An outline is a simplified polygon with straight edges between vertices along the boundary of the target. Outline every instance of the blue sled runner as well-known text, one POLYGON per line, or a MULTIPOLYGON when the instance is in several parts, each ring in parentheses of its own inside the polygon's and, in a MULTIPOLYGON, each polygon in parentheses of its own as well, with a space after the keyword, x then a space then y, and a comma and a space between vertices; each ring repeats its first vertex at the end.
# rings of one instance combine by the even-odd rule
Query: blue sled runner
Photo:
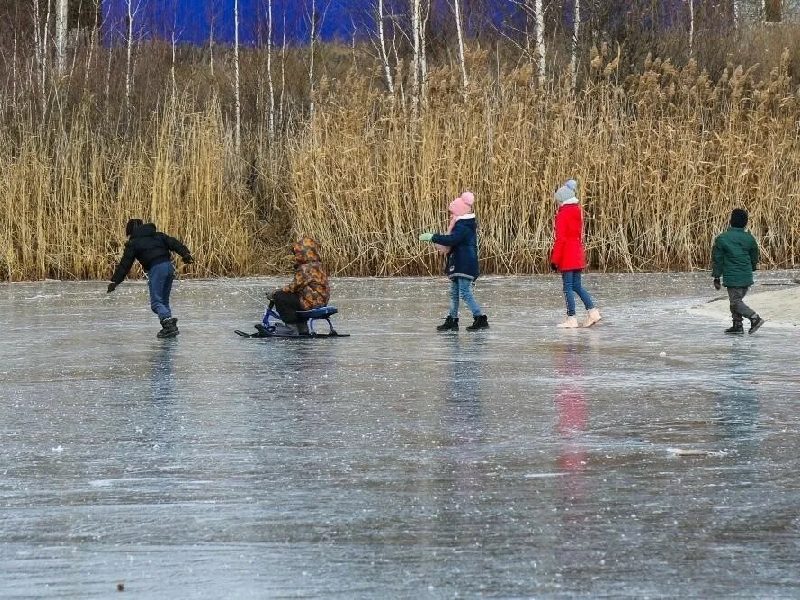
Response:
POLYGON ((330 318, 339 311, 334 306, 327 306, 304 311, 297 311, 298 319, 307 320, 308 326, 308 334, 300 334, 280 322, 273 322, 272 319, 278 320, 281 316, 269 307, 265 312, 261 323, 255 323, 256 333, 248 333, 238 330, 234 330, 237 335, 249 338, 296 338, 301 339, 316 338, 349 337, 349 334, 340 334, 333 328, 330 318), (314 322, 318 320, 324 320, 327 324, 329 329, 328 333, 319 333, 314 330, 314 322))

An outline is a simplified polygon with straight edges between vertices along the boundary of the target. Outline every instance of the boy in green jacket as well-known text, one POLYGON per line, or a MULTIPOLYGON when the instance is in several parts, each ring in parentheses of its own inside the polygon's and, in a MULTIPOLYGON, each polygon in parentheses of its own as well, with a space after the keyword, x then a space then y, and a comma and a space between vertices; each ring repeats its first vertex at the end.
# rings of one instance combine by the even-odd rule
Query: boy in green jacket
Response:
POLYGON ((745 231, 749 216, 745 209, 733 209, 730 219, 730 228, 715 239, 712 251, 714 286, 717 291, 721 289, 720 277, 728 293, 733 323, 732 327, 725 330, 726 334, 743 334, 743 318, 747 317, 750 321, 749 335, 754 333, 763 325, 764 320, 742 301, 749 288, 754 282, 752 273, 756 270, 759 260, 759 252, 756 240, 749 232, 745 231))

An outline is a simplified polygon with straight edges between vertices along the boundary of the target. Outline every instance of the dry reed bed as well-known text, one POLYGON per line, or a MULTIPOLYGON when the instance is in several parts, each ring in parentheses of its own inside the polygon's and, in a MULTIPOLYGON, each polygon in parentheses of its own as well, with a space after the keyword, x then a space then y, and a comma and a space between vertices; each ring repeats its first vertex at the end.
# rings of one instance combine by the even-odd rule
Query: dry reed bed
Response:
POLYGON ((241 182, 240 163, 236 160, 218 107, 201 114, 175 107, 152 122, 150 128, 132 139, 98 135, 85 111, 77 114, 68 129, 23 122, 18 142, 0 133, 0 267, 3 279, 14 280, 51 277, 72 279, 107 278, 121 253, 126 219, 137 216, 156 222, 159 227, 184 240, 203 261, 191 271, 200 276, 221 273, 245 273, 253 270, 256 247, 254 240, 255 209, 241 182))
MULTIPOLYGON (((677 70, 669 62, 649 61, 644 74, 615 84, 613 64, 597 55, 595 79, 575 98, 563 84, 543 93, 526 85, 528 72, 510 73, 496 82, 479 80, 465 101, 452 86, 432 84, 430 104, 417 120, 395 102, 350 79, 318 105, 319 112, 289 150, 296 232, 308 232, 324 241, 333 272, 390 275, 440 272, 441 262, 428 246, 417 244, 417 232, 446 227, 446 203, 467 187, 477 194, 476 212, 480 218, 482 267, 486 272, 527 273, 546 269, 552 236, 553 190, 568 177, 579 179, 587 218, 587 239, 592 266, 605 270, 657 270, 707 268, 711 240, 724 227, 729 210, 740 205, 750 210, 752 231, 761 239, 765 264, 772 267, 795 265, 800 224, 800 136, 797 131, 800 106, 783 64, 764 82, 756 82, 741 68, 730 69, 714 84, 692 64, 677 70)), ((455 82, 455 74, 444 71, 431 75, 434 82, 455 82)))
POLYGON ((183 238, 199 258, 194 275, 241 275, 287 268, 286 245, 297 233, 312 234, 322 242, 330 271, 350 275, 389 275, 439 273, 442 260, 416 238, 420 231, 446 227, 446 203, 466 187, 476 192, 483 272, 528 273, 546 269, 555 208, 551 193, 566 177, 579 178, 587 218, 586 233, 592 267, 604 270, 653 270, 706 268, 712 238, 723 228, 730 208, 743 205, 752 212, 752 229, 761 241, 767 267, 795 265, 800 227, 800 103, 788 75, 787 57, 764 81, 754 81, 752 71, 730 67, 719 81, 712 81, 692 63, 679 70, 663 61, 648 61, 642 74, 618 82, 615 60, 603 51, 592 56, 592 76, 575 96, 565 81, 554 82, 547 90, 532 87, 530 66, 497 74, 491 60, 478 52, 470 55, 471 88, 465 96, 458 87, 458 72, 445 67, 431 72, 429 102, 416 114, 407 97, 390 97, 376 89, 374 77, 353 71, 338 81, 322 81, 315 93, 313 115, 298 111, 271 145, 261 122, 246 122, 243 155, 234 153, 230 122, 216 102, 199 106, 189 98, 160 110, 142 127, 124 135, 96 122, 89 108, 76 109, 65 126, 63 113, 52 110, 43 122, 18 108, 15 129, 0 129, 0 270, 3 279, 106 278, 121 249, 125 219, 138 215, 183 238))

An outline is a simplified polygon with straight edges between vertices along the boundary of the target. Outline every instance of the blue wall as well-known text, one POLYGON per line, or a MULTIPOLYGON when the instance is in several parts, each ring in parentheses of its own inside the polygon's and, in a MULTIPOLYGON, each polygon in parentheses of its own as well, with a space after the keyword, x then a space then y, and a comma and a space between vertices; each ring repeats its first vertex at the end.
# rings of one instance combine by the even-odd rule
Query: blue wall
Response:
MULTIPOLYGON (((209 42, 212 23, 215 43, 232 43, 234 38, 234 0, 129 0, 137 11, 133 20, 135 37, 173 39, 173 35, 178 42, 201 44, 209 42)), ((326 10, 322 23, 321 38, 328 40, 348 40, 352 38, 355 23, 358 30, 363 30, 371 20, 368 0, 316 0, 317 11, 326 10)), ((273 0, 273 39, 275 43, 282 43, 284 31, 284 19, 287 39, 294 42, 307 40, 309 35, 309 17, 313 0, 273 0)), ((252 45, 265 43, 267 32, 267 0, 239 0, 241 43, 252 45)), ((126 39, 128 0, 102 0, 104 38, 109 43, 118 43, 126 39)))

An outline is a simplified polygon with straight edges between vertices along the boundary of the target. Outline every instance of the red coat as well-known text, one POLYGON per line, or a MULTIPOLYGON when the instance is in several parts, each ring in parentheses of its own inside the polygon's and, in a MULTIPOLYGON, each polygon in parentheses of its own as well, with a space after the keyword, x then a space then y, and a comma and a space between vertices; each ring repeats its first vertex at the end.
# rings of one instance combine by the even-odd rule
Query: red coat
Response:
POLYGON ((555 240, 550 262, 555 264, 560 272, 584 269, 586 265, 582 240, 582 212, 580 206, 576 203, 566 203, 561 206, 556 214, 555 221, 555 240))

